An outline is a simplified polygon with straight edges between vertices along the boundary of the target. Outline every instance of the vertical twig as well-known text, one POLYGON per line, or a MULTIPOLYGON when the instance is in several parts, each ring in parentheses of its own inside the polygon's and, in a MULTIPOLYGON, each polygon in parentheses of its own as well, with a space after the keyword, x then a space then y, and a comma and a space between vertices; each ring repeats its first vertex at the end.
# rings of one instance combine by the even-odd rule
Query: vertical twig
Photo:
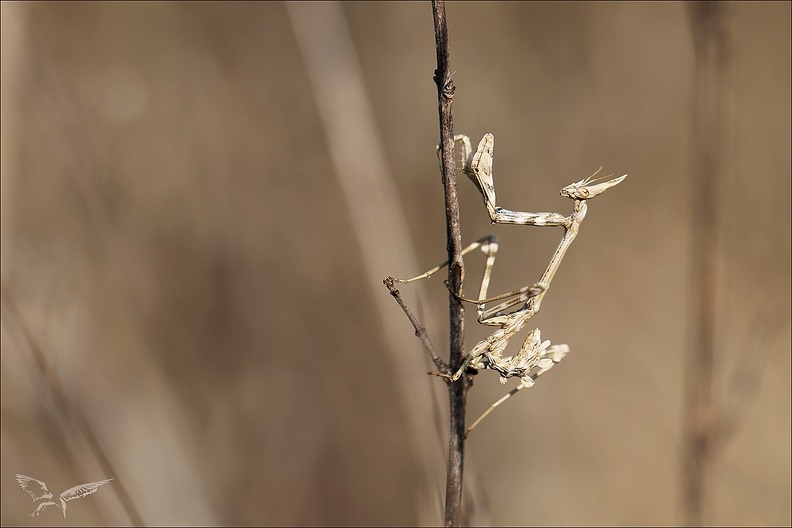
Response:
MULTIPOLYGON (((447 232, 447 247, 449 267, 448 282, 450 291, 461 295, 464 276, 464 268, 461 256, 461 234, 460 230, 453 134, 452 105, 455 88, 451 78, 445 5, 443 0, 432 0, 436 42, 437 64, 434 77, 438 92, 441 149, 447 232)), ((448 384, 450 404, 450 430, 446 490, 446 509, 445 526, 456 526, 460 523, 464 458, 465 422, 465 409, 467 392, 472 380, 464 375, 459 381, 448 384)), ((464 309, 461 301, 449 292, 450 340, 450 372, 456 371, 461 365, 464 355, 464 309)))
POLYGON ((685 401, 685 442, 683 499, 686 525, 701 525, 704 521, 704 512, 707 501, 708 475, 718 428, 717 412, 713 396, 713 371, 715 356, 714 342, 717 300, 717 211, 718 183, 724 167, 723 130, 725 109, 723 83, 728 50, 724 22, 724 6, 719 2, 690 2, 688 6, 696 62, 694 92, 693 129, 693 147, 694 165, 692 213, 691 286, 692 291, 690 351, 687 355, 688 359, 685 401))

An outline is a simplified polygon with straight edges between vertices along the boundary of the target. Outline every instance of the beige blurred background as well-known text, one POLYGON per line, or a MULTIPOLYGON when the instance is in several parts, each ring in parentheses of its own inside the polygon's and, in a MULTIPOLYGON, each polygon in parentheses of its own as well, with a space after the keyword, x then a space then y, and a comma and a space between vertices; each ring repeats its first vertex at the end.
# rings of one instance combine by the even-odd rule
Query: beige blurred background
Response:
MULTIPOLYGON (((379 280, 386 275, 412 276, 444 260, 445 228, 435 146, 438 139, 434 41, 430 3, 282 4, 278 3, 2 3, 2 525, 130 525, 129 502, 148 525, 395 525, 440 523, 446 425, 431 418, 447 406, 441 381, 424 375, 428 368, 412 329, 379 280), (56 507, 30 520, 34 505, 13 479, 17 472, 44 480, 53 492, 109 476, 101 455, 111 464, 117 481, 90 497, 69 503, 67 520, 56 507), (35 348, 47 359, 51 376, 35 361, 35 348), (311 41, 328 55, 308 56, 311 41)), ((688 346, 694 56, 686 10, 680 3, 459 3, 447 5, 452 67, 455 72, 454 129, 477 140, 488 131, 497 137, 495 175, 500 202, 507 209, 568 212, 571 205, 557 190, 597 170, 629 172, 627 182, 590 203, 588 215, 535 321, 545 337, 573 348, 563 363, 487 418, 466 443, 466 520, 493 525, 663 525, 683 523, 680 503, 684 367, 688 346)), ((790 525, 790 4, 750 2, 727 4, 731 45, 726 171, 718 179, 719 299, 715 388, 719 397, 732 391, 732 377, 752 368, 756 347, 765 351, 757 389, 744 407, 737 432, 715 459, 707 521, 717 525, 790 525)), ((459 180, 464 242, 495 232, 501 243, 490 292, 502 293, 537 280, 561 235, 559 230, 490 225, 475 187, 459 180)), ((425 321, 438 350, 447 351, 446 291, 439 277, 401 291, 425 321)), ((468 403, 471 420, 507 390, 490 371, 477 377, 468 403)), ((486 336, 468 309, 467 348, 486 336)), ((468 257, 468 293, 476 290, 481 258, 468 257)))

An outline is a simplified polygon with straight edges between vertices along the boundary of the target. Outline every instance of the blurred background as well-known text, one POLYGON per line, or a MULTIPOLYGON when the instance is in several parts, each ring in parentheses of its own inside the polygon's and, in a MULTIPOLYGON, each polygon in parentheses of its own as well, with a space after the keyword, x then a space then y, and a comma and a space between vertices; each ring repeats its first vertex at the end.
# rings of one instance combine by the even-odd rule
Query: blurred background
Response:
MULTIPOLYGON (((384 276, 411 277, 443 261, 446 254, 443 200, 435 147, 439 139, 432 16, 430 3, 2 3, 2 525, 402 525, 442 523, 447 402, 442 381, 434 377, 409 323, 381 283, 384 276), (66 520, 56 507, 26 518, 35 506, 14 480, 16 472, 44 480, 55 495, 76 484, 114 477, 114 481, 86 499, 70 502, 66 520)), ((459 3, 447 5, 456 130, 477 142, 485 132, 495 133, 498 204, 514 210, 571 212, 559 189, 596 171, 630 173, 626 182, 590 203, 588 215, 535 320, 544 338, 571 346, 566 360, 484 420, 466 442, 466 522, 495 525, 665 525, 682 523, 683 388, 690 343, 690 273, 694 164, 692 128, 695 62, 689 17, 681 3, 459 3)), ((726 147, 717 189, 718 236, 715 395, 722 402, 746 374, 758 381, 741 401, 738 427, 713 460, 706 521, 716 525, 790 525, 790 4, 752 2, 726 4, 728 39, 726 147)), ((503 293, 538 280, 560 238, 561 230, 490 225, 476 188, 459 177, 463 243, 493 232, 501 241, 490 293, 503 293)), ((441 353, 447 353, 447 292, 441 275, 401 289, 441 353)), ((510 389, 482 371, 469 395, 469 422, 510 389)), ((477 293, 481 254, 466 257, 468 294, 477 293)), ((467 349, 488 335, 467 309, 467 349)))

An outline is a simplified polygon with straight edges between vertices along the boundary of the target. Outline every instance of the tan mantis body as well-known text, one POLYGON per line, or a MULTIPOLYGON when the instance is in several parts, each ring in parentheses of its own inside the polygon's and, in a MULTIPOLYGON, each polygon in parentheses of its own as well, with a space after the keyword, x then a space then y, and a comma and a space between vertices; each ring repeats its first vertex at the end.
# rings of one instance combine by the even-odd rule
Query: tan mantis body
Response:
MULTIPOLYGON (((599 183, 603 178, 593 179, 596 174, 567 186, 560 190, 561 195, 574 200, 572 213, 567 217, 558 213, 537 213, 510 211, 497 206, 492 172, 494 139, 493 134, 486 134, 474 153, 468 136, 458 135, 453 138, 463 144, 462 156, 463 170, 481 193, 492 223, 540 226, 556 226, 565 228, 563 236, 540 280, 536 283, 492 298, 486 298, 493 266, 498 247, 497 239, 491 235, 474 242, 462 251, 463 255, 479 247, 487 258, 478 299, 458 298, 477 305, 477 321, 483 325, 499 327, 493 334, 476 344, 466 357, 459 369, 453 375, 437 374, 453 381, 458 380, 468 367, 478 370, 487 369, 497 371, 503 384, 511 377, 519 377, 522 385, 491 406, 482 418, 516 391, 533 385, 536 378, 562 359, 570 351, 567 345, 550 345, 550 341, 541 341, 539 328, 530 331, 517 355, 504 357, 505 349, 512 337, 524 328, 530 319, 539 312, 543 297, 547 292, 564 256, 577 234, 587 211, 587 200, 595 197, 624 180, 627 174, 599 183), (489 308, 485 305, 496 301, 503 301, 489 308), (505 312, 514 306, 520 306, 512 312, 505 312)), ((429 277, 447 265, 446 262, 421 275, 408 279, 393 279, 394 282, 407 283, 429 277)), ((479 418, 470 428, 478 424, 479 418)))

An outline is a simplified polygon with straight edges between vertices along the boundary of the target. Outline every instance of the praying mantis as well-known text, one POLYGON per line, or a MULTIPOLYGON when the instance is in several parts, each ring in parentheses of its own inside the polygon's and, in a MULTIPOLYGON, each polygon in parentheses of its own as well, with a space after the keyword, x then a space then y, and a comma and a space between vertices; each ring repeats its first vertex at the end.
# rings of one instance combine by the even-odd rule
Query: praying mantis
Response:
MULTIPOLYGON (((492 223, 525 225, 543 227, 563 227, 564 233, 547 267, 538 282, 501 295, 487 298, 488 289, 498 247, 497 238, 490 234, 462 249, 462 256, 479 248, 487 258, 477 299, 470 299, 454 294, 460 301, 476 304, 477 321, 482 325, 498 327, 489 337, 477 343, 467 355, 458 370, 452 374, 432 373, 455 383, 468 369, 497 371, 503 384, 511 377, 519 377, 522 384, 493 405, 468 428, 468 432, 491 411, 520 389, 534 385, 536 378, 548 370, 570 351, 567 345, 551 345, 549 340, 542 341, 539 328, 529 331, 517 355, 505 356, 504 352, 510 340, 527 325, 531 318, 536 315, 565 254, 576 237, 587 212, 587 201, 624 181, 628 174, 602 182, 616 173, 595 179, 599 170, 591 176, 566 186, 559 192, 562 196, 573 200, 573 211, 568 217, 558 213, 539 213, 512 211, 497 206, 492 170, 494 146, 494 136, 490 133, 484 135, 475 152, 467 135, 456 135, 453 141, 462 143, 462 169, 481 194, 492 223), (487 309, 487 305, 498 301, 495 305, 487 309)), ((386 278, 392 283, 408 283, 429 277, 447 265, 447 261, 420 275, 407 279, 386 278)))

